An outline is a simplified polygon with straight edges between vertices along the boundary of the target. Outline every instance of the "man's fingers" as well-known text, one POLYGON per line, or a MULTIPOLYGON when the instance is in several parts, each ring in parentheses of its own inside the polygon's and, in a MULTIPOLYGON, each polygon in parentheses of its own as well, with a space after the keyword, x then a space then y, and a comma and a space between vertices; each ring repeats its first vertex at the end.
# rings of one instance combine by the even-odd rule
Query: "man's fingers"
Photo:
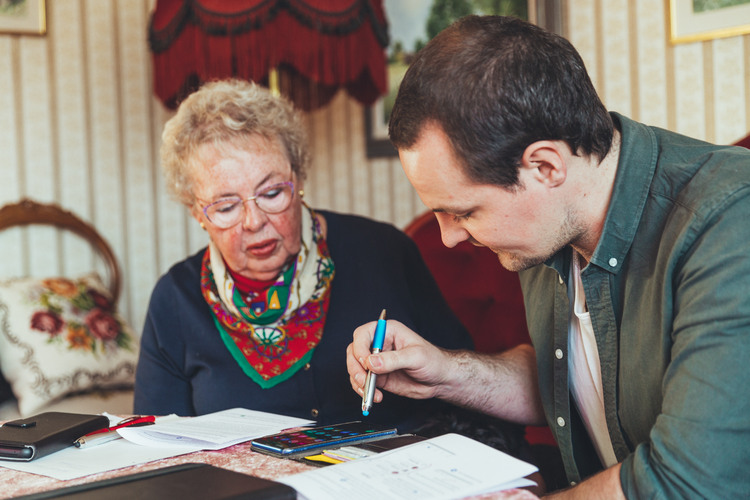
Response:
POLYGON ((351 350, 346 351, 360 361, 370 354, 370 350, 375 329, 377 322, 370 322, 355 329, 353 333, 353 342, 350 344, 351 350))
POLYGON ((402 349, 404 350, 386 351, 376 354, 371 354, 366 360, 366 366, 378 375, 387 374, 399 370, 412 368, 413 357, 414 349, 402 349))
MULTIPOLYGON (((359 396, 364 397, 364 386, 366 378, 366 372, 362 371, 350 376, 350 383, 353 389, 359 396)), ((376 386, 376 388, 373 400, 376 403, 382 402, 383 397, 382 393, 376 386)), ((378 378, 377 385, 382 385, 384 382, 385 376, 378 378)))
POLYGON ((351 344, 347 347, 346 354, 347 354, 346 359, 347 368, 353 388, 357 391, 358 385, 364 385, 366 369, 363 362, 364 360, 356 358, 353 353, 353 345, 351 344))

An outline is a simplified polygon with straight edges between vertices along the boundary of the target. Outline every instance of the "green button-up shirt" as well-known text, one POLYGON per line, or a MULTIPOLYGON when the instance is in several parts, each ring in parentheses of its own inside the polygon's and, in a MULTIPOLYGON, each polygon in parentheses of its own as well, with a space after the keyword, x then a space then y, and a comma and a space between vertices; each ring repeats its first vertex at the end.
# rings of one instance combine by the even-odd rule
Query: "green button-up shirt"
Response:
MULTIPOLYGON (((600 358, 606 421, 617 459, 622 463, 620 478, 627 498, 744 498, 750 495, 750 366, 750 152, 742 148, 718 147, 612 114, 622 133, 622 145, 612 198, 600 240, 589 263, 581 275, 600 358)), ((520 273, 529 329, 537 354, 540 390, 547 418, 559 444, 569 480, 576 483, 602 467, 571 400, 568 370, 568 328, 570 307, 567 290, 571 252, 567 247, 544 264, 520 273)))

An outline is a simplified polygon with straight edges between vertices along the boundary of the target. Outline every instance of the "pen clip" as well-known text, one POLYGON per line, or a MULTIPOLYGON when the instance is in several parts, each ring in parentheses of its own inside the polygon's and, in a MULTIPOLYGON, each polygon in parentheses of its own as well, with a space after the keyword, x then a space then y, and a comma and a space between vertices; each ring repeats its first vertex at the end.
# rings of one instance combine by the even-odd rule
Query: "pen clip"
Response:
POLYGON ((145 421, 153 421, 154 417, 152 416, 136 415, 129 417, 119 421, 112 427, 117 427, 131 425, 135 424, 142 420, 145 421))

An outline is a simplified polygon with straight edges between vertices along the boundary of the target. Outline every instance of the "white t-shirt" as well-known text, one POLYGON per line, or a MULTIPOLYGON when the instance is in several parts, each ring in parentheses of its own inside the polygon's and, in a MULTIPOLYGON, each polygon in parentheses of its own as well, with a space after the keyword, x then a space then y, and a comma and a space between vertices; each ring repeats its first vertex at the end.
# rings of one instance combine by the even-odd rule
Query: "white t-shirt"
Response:
POLYGON ((607 427, 604 408, 600 362, 594 331, 586 305, 585 295, 581 278, 580 260, 577 251, 573 253, 568 292, 572 309, 569 318, 569 328, 568 343, 569 353, 568 360, 570 384, 573 396, 587 430, 602 463, 606 468, 615 465, 617 461, 607 427))

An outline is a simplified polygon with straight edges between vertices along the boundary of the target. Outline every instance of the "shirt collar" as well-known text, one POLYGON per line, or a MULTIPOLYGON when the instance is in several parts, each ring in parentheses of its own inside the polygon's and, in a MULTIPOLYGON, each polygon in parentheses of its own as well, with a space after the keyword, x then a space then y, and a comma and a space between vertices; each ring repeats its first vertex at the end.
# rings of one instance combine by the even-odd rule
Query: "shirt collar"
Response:
MULTIPOLYGON (((621 132, 621 146, 611 200, 600 239, 591 259, 590 263, 613 273, 619 272, 631 245, 642 216, 656 168, 658 153, 656 136, 650 128, 616 113, 609 113, 621 132)), ((556 269, 565 280, 567 273, 567 266, 571 255, 565 248, 552 257, 546 264, 556 269)))

